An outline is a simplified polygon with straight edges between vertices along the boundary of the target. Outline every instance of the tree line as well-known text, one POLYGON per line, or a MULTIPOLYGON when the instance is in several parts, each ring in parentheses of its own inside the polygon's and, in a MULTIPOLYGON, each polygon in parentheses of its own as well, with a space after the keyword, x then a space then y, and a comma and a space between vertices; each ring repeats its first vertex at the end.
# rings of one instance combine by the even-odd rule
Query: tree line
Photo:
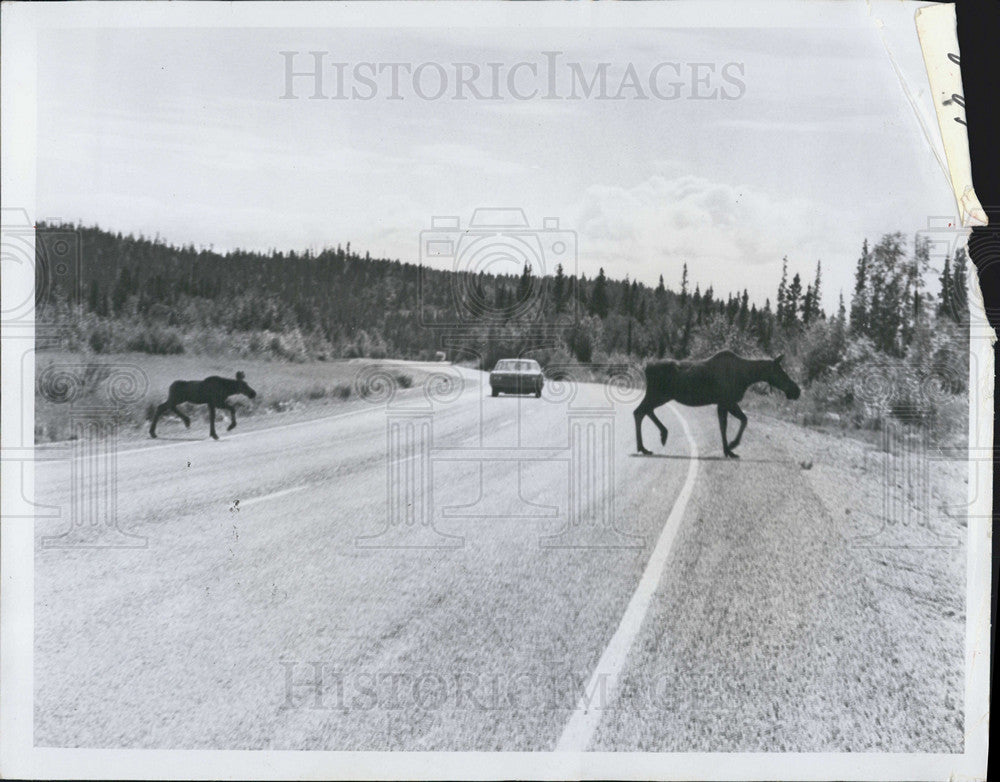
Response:
POLYGON ((79 239, 79 273, 46 279, 51 302, 38 317, 71 326, 80 348, 100 352, 127 350, 178 352, 203 348, 201 334, 215 334, 213 344, 225 346, 227 334, 245 350, 274 353, 286 358, 381 356, 428 358, 441 348, 478 357, 487 365, 501 354, 516 355, 538 344, 539 328, 547 334, 547 355, 585 363, 612 359, 688 358, 726 347, 747 354, 790 353, 798 357, 809 380, 819 377, 846 358, 851 343, 860 341, 881 355, 902 359, 943 328, 952 342, 961 338, 960 322, 967 297, 967 259, 963 249, 946 259, 934 285, 930 271, 930 242, 918 238, 911 247, 902 233, 885 234, 872 246, 863 241, 848 309, 841 293, 837 310, 827 315, 822 306, 822 263, 807 281, 796 271, 789 280, 789 261, 785 258, 774 302, 751 303, 747 290, 719 295, 712 286, 690 288, 687 263, 675 287, 668 287, 662 275, 654 288, 634 280, 572 274, 559 265, 551 275, 539 276, 529 264, 513 275, 441 270, 358 252, 348 243, 316 252, 219 252, 77 225, 42 224, 37 227, 37 252, 44 261, 45 236, 72 232, 79 239))

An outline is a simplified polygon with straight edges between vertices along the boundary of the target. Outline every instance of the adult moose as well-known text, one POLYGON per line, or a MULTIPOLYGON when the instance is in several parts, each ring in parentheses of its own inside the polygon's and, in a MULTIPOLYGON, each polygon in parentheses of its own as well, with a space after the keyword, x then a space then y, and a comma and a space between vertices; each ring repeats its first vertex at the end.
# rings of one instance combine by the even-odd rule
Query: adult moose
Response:
POLYGON ((241 371, 236 373, 236 379, 211 376, 199 381, 176 381, 170 384, 167 401, 157 407, 149 433, 152 438, 156 438, 156 425, 159 418, 166 410, 171 410, 182 419, 186 427, 190 427, 190 419, 178 409, 177 405, 184 402, 208 405, 210 414, 210 433, 212 438, 218 440, 218 436, 215 429, 215 412, 218 407, 231 413, 231 422, 227 429, 231 430, 237 425, 234 407, 227 402, 228 397, 238 394, 244 395, 251 399, 255 398, 256 393, 245 381, 245 374, 241 371))
POLYGON ((789 400, 799 398, 801 391, 781 367, 782 356, 772 359, 751 360, 743 358, 726 349, 704 360, 651 362, 645 367, 646 394, 634 412, 637 448, 641 454, 651 454, 642 443, 641 425, 644 417, 649 416, 660 431, 661 444, 667 444, 668 430, 653 412, 656 408, 672 400, 687 406, 717 405, 724 455, 730 458, 739 458, 733 449, 738 446, 748 421, 739 404, 749 386, 762 381, 783 391, 789 400), (733 442, 727 442, 727 418, 730 413, 741 422, 738 432, 733 442))

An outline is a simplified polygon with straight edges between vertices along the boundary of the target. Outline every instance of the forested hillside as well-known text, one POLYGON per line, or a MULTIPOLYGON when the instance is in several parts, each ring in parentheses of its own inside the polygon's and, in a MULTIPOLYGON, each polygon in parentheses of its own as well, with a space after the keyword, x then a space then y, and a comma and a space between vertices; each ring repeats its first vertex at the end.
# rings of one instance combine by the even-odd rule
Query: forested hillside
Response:
POLYGON ((568 275, 561 268, 539 279, 527 265, 520 275, 460 274, 357 253, 349 243, 317 253, 233 251, 225 254, 82 226, 40 224, 36 248, 43 259, 53 237, 70 236, 79 244, 79 274, 51 275, 48 298, 38 320, 63 325, 63 347, 89 353, 201 353, 301 361, 353 357, 431 358, 443 348, 453 360, 478 359, 487 367, 499 356, 529 352, 544 363, 639 363, 650 358, 703 356, 726 347, 749 356, 785 353, 792 368, 813 390, 819 409, 856 409, 857 372, 875 367, 891 374, 895 395, 912 408, 929 412, 928 382, 941 394, 961 394, 966 387, 967 347, 964 323, 967 297, 967 260, 961 249, 939 269, 930 269, 929 244, 918 240, 912 246, 900 232, 860 246, 854 288, 832 313, 823 312, 822 266, 817 262, 805 281, 786 261, 773 301, 751 302, 747 292, 690 289, 686 265, 680 280, 663 280, 654 288, 635 281, 568 275))

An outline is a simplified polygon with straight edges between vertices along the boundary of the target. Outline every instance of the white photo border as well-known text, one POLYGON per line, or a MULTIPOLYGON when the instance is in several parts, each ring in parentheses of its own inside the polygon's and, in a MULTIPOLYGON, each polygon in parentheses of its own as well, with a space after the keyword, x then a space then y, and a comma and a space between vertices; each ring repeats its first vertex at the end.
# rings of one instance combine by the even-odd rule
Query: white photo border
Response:
MULTIPOLYGON (((748 779, 768 778, 889 780, 973 779, 985 775, 988 740, 991 550, 991 492, 973 493, 975 485, 992 487, 992 460, 973 458, 970 450, 970 508, 968 554, 965 715, 966 731, 964 754, 840 753, 718 753, 372 752, 75 749, 34 747, 33 658, 33 526, 24 520, 4 521, 0 530, 0 623, 0 764, 4 776, 22 778, 376 779, 381 778, 489 779, 497 778, 748 779)), ((2 14, 2 199, 4 208, 35 205, 35 94, 36 32, 54 28, 238 27, 243 28, 476 26, 481 27, 645 27, 668 24, 674 27, 812 27, 824 25, 837 3, 670 3, 669 20, 663 4, 546 4, 389 2, 383 3, 212 3, 83 2, 71 4, 4 4, 2 14)), ((34 419, 32 346, 20 352, 7 331, 2 356, 2 445, 13 448, 23 421, 34 419), (20 375, 31 371, 31 383, 20 375)), ((992 333, 972 334, 973 368, 981 368, 980 375, 970 377, 970 386, 989 389, 979 397, 983 414, 970 417, 969 447, 992 441, 992 388, 993 368, 992 333)), ((2 513, 5 519, 15 511, 12 482, 20 480, 9 460, 2 460, 2 513)), ((857 25, 870 26, 874 6, 858 1, 857 25)), ((27 292, 5 284, 1 291, 5 302, 20 300, 27 292)), ((973 295, 973 306, 982 308, 982 299, 973 295)), ((29 465, 26 472, 29 490, 33 485, 29 465)))

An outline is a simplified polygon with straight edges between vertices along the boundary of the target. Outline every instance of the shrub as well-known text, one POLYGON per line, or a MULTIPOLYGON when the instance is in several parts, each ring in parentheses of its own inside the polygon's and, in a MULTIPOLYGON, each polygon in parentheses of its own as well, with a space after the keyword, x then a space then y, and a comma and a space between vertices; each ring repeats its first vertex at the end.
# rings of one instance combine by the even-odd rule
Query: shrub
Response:
POLYGON ((108 379, 111 374, 111 370, 108 365, 96 362, 89 362, 84 368, 80 377, 82 387, 85 389, 85 393, 94 393, 103 382, 108 379))
POLYGON ((581 363, 591 363, 593 352, 593 343, 586 329, 574 326, 567 338, 567 346, 577 360, 581 363))
POLYGON ((297 328, 285 333, 276 333, 270 332, 266 333, 267 338, 267 351, 278 358, 294 362, 303 362, 307 360, 308 355, 302 335, 297 328))
POLYGON ((185 353, 184 341, 180 333, 176 329, 147 326, 126 340, 126 349, 130 351, 162 355, 173 355, 185 353))
POLYGON ((87 341, 90 348, 94 353, 100 354, 112 352, 113 340, 113 336, 111 327, 109 323, 98 322, 93 325, 88 335, 87 341))
POLYGON ((838 324, 819 321, 810 325, 801 340, 800 355, 805 382, 809 383, 825 375, 836 367, 843 357, 845 347, 842 330, 838 330, 838 324))

